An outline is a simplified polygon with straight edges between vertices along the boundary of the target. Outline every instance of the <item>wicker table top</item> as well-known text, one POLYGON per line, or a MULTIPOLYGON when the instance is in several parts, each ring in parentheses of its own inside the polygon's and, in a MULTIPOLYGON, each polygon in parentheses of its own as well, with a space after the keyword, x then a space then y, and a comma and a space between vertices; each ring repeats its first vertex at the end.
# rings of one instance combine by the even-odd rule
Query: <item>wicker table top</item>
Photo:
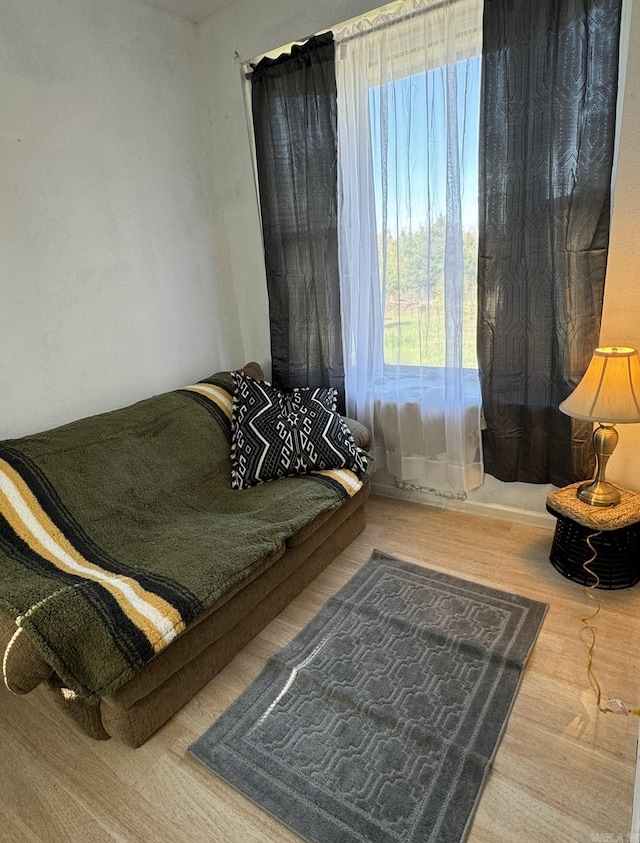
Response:
POLYGON ((612 507, 597 507, 583 502, 577 496, 577 488, 583 483, 576 483, 552 492, 547 496, 547 507, 556 513, 570 518, 583 526, 598 530, 615 530, 629 526, 640 521, 640 496, 631 492, 621 489, 621 501, 619 505, 612 507))

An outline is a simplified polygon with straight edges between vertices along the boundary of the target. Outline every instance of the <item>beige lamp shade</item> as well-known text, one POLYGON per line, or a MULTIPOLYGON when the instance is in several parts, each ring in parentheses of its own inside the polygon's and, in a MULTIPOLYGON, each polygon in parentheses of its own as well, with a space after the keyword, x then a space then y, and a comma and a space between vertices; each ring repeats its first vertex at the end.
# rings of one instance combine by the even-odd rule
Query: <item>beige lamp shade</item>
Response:
POLYGON ((637 350, 629 347, 614 347, 597 347, 585 374, 576 388, 559 406, 560 410, 569 416, 584 420, 615 424, 640 422, 640 363, 637 350))

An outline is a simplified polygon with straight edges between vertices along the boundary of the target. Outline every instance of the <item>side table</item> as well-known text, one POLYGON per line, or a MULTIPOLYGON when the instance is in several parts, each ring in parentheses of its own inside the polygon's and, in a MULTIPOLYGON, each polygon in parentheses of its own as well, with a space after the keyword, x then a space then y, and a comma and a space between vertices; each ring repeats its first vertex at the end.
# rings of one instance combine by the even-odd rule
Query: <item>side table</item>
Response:
POLYGON ((587 537, 599 532, 591 541, 597 557, 588 565, 597 575, 600 581, 597 587, 603 589, 618 589, 629 588, 640 581, 640 496, 621 489, 621 503, 614 507, 597 507, 584 503, 577 498, 576 491, 580 482, 549 493, 545 508, 558 519, 550 554, 550 562, 564 576, 582 585, 593 585, 595 579, 584 569, 583 564, 594 555, 587 543, 587 537))

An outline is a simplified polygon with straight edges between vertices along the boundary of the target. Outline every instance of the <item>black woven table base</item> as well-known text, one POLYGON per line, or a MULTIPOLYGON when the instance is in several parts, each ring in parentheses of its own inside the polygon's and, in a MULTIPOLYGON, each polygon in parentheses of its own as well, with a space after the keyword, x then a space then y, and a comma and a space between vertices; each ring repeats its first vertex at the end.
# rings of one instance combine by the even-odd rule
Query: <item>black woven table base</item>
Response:
MULTIPOLYGON (((596 553, 596 559, 587 566, 599 577, 598 588, 611 590, 629 588, 640 581, 640 524, 634 524, 627 527, 601 532, 592 538, 591 542, 596 553)), ((549 558, 554 568, 566 577, 582 585, 588 586, 593 585, 595 578, 582 566, 594 555, 587 542, 587 537, 593 536, 596 531, 581 525, 547 507, 548 511, 558 519, 549 558)))

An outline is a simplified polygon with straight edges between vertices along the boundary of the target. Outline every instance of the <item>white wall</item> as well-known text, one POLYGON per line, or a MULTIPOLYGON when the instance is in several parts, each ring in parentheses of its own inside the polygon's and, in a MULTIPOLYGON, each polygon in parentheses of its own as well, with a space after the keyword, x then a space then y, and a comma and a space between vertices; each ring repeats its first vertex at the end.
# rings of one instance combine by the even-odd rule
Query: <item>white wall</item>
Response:
POLYGON ((196 77, 196 25, 128 0, 0 0, 0 438, 26 434, 94 412, 113 408, 244 362, 235 301, 225 265, 225 249, 212 238, 211 198, 199 123, 196 77))
MULTIPOLYGON (((625 23, 625 36, 621 45, 621 62, 626 71, 621 89, 619 116, 619 137, 610 245, 601 336, 601 345, 629 345, 640 350, 640 79, 640 0, 623 0, 625 23)), ((607 467, 607 478, 623 487, 640 493, 640 424, 618 426, 620 438, 618 446, 607 467)))
MULTIPOLYGON (((231 273, 236 290, 246 352, 264 364, 269 363, 268 308, 261 250, 259 216, 256 203, 238 60, 247 60, 294 40, 300 40, 381 4, 364 0, 331 0, 321 3, 292 3, 287 0, 270 0, 259 5, 247 0, 241 0, 198 27, 202 64, 203 97, 208 103, 208 112, 218 116, 210 135, 210 142, 217 225, 224 232, 229 246, 231 273)), ((631 292, 640 289, 640 253, 633 250, 640 241, 640 200, 638 196, 637 150, 640 143, 640 54, 636 48, 629 61, 624 113, 619 140, 618 179, 625 186, 616 193, 603 338, 640 346, 640 296, 631 292)), ((388 484, 389 478, 379 477, 378 491, 432 503, 490 513, 502 512, 506 517, 546 524, 556 523, 545 512, 546 495, 554 487, 515 483, 503 483, 489 476, 483 487, 469 494, 468 501, 462 504, 419 494, 403 494, 388 484)), ((640 424, 632 430, 621 429, 620 459, 614 455, 609 476, 630 488, 640 490, 640 424)), ((630 44, 640 44, 640 11, 636 7, 630 44)), ((624 0, 628 18, 633 0, 624 0)))

